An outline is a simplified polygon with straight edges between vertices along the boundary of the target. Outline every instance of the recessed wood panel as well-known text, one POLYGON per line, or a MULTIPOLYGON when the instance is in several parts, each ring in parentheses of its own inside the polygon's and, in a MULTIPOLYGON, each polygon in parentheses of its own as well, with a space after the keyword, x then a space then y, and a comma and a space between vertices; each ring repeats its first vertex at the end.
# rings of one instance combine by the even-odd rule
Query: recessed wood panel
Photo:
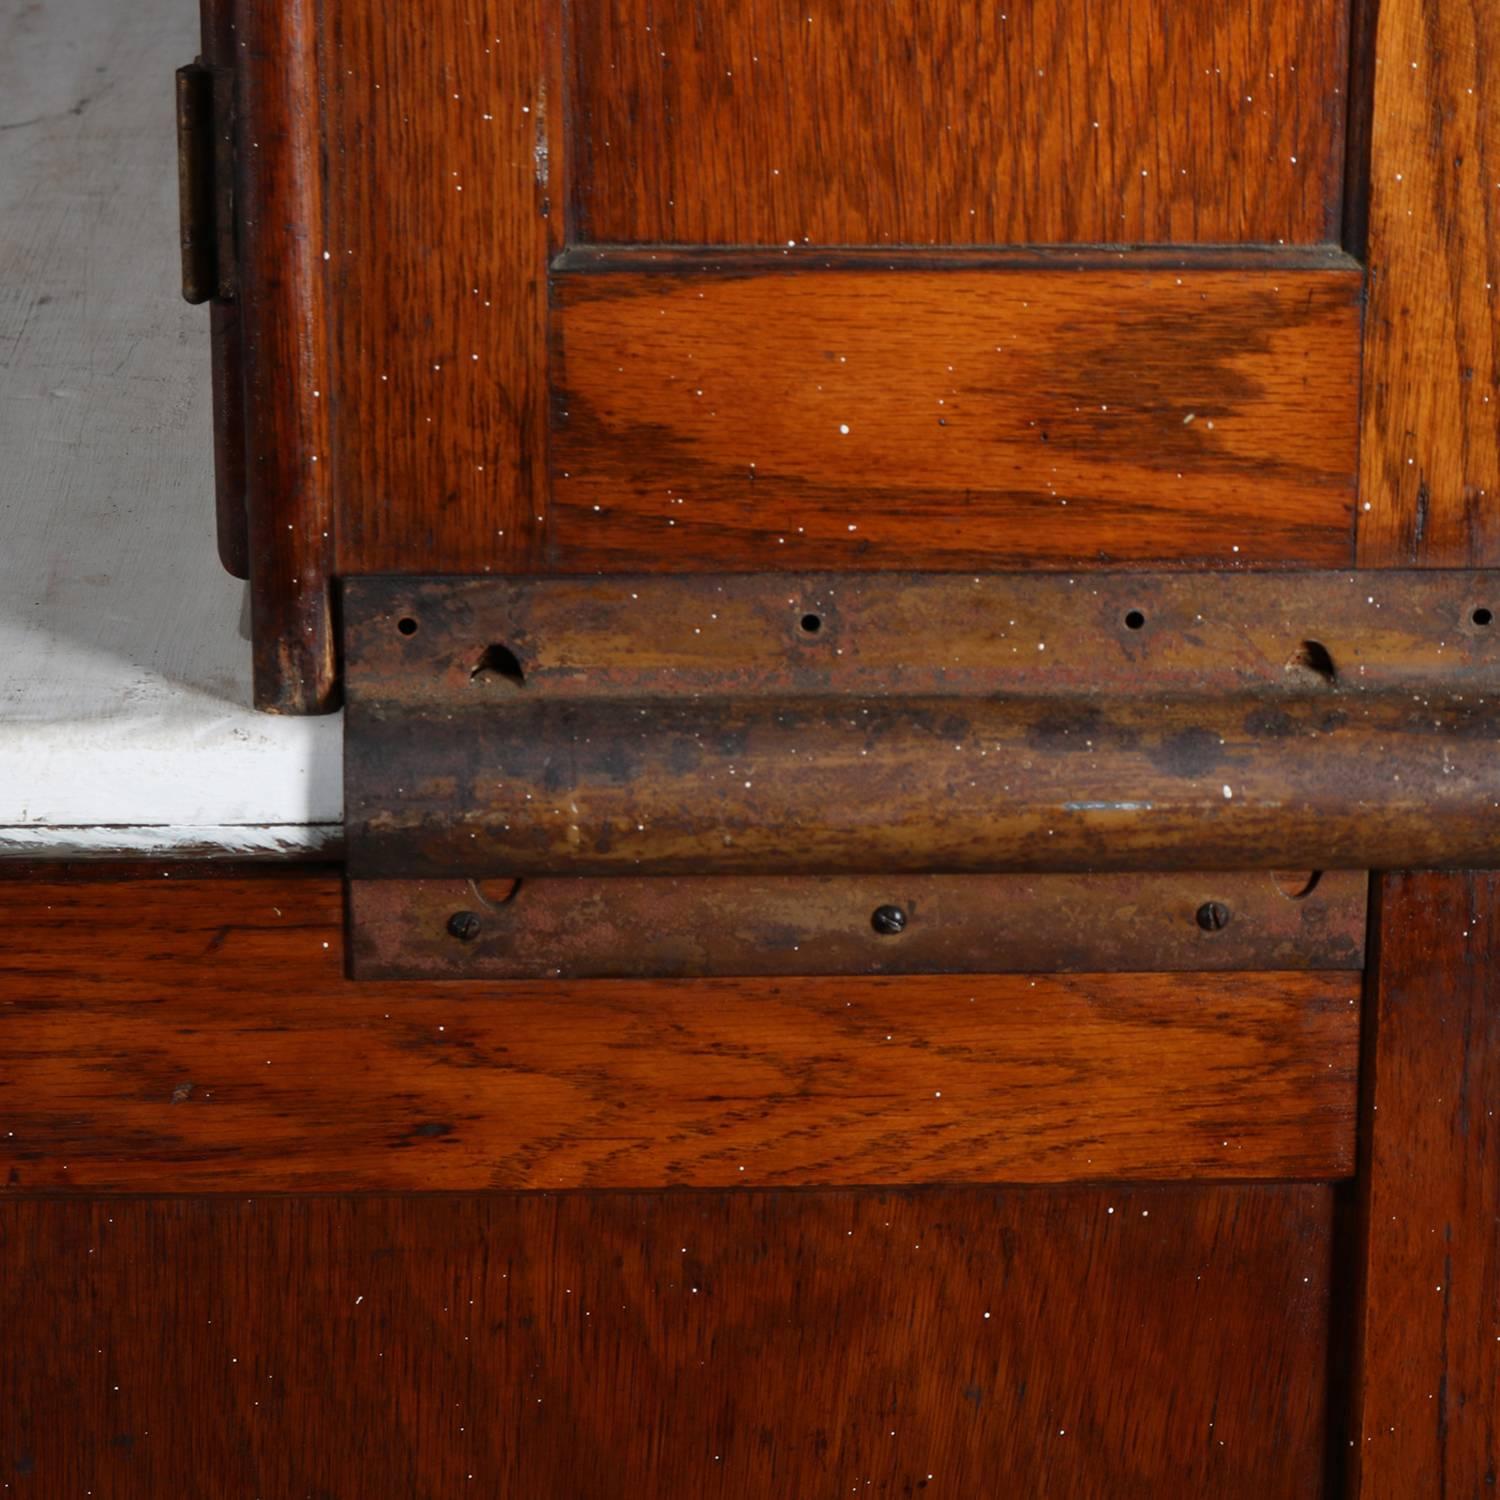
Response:
POLYGON ((1347 564, 1350 559, 1358 422, 1362 276, 1340 256, 1319 256, 1234 270, 1217 259, 948 263, 939 268, 884 257, 855 263, 780 263, 745 257, 702 262, 599 261, 580 254, 554 284, 553 492, 547 545, 554 566, 584 569, 975 567, 1029 563, 1152 562, 1347 564))
POLYGON ((165 1495, 706 1500, 829 1495, 1050 1495, 1103 1500, 1301 1500, 1320 1491, 1330 1272, 1331 1190, 1282 1186, 878 1194, 669 1194, 338 1200, 7 1202, 0 1206, 0 1317, 15 1357, 0 1358, 0 1467, 15 1494, 156 1500, 165 1495))
POLYGON ((12 1191, 229 1192, 841 1184, 1209 1177, 1333 1179, 1352 1170, 1358 975, 1346 973, 1119 975, 711 982, 355 983, 344 978, 342 887, 328 877, 273 870, 253 879, 12 885, 0 924, 0 988, 7 1062, 0 1174, 12 1191))
POLYGON ((1056 0, 1012 14, 957 4, 793 9, 765 0, 638 7, 623 0, 512 6, 494 17, 473 0, 408 7, 335 0, 241 46, 241 243, 263 316, 245 327, 258 701, 285 710, 329 709, 337 696, 329 578, 370 572, 483 573, 562 567, 764 565, 784 547, 792 567, 1118 561, 1345 562, 1356 453, 1351 420, 1357 292, 1335 313, 1323 292, 1210 294, 1200 316, 1171 307, 1177 285, 1064 294, 1043 330, 980 314, 959 282, 934 290, 910 261, 851 295, 830 279, 818 295, 754 278, 725 298, 705 295, 708 323, 643 326, 641 308, 595 307, 605 329, 589 328, 578 289, 549 280, 549 260, 581 239, 805 247, 820 241, 869 246, 1218 242, 1244 261, 1227 286, 1277 250, 1335 239, 1340 214, 1347 0, 1256 1, 1248 10, 1056 0), (753 420, 699 433, 683 392, 727 384, 753 420), (855 345, 844 389, 815 372, 836 329, 855 345), (1017 355, 1006 375, 973 364, 1001 348, 1017 355), (860 404, 824 428, 828 392, 860 404), (857 441, 840 449, 828 435, 847 422, 857 441), (565 329, 548 341, 554 294, 565 329), (878 425, 886 446, 856 451, 878 425))
POLYGON ((962 0, 575 0, 570 9, 570 104, 576 161, 573 242, 799 245, 1241 242, 1312 243, 1338 239, 1349 24, 1345 0, 1257 0, 1231 5, 1147 0, 1042 0, 1038 3, 978 5, 962 0))

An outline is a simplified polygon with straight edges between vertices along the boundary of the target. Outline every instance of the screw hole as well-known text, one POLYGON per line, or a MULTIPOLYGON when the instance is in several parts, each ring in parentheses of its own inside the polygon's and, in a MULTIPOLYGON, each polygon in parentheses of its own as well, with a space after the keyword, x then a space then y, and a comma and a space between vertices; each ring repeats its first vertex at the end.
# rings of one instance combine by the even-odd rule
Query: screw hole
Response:
POLYGON ((1479 607, 1474 610, 1471 617, 1472 621, 1476 626, 1485 627, 1490 625, 1493 620, 1492 611, 1486 607, 1479 607))
POLYGON ((471 672, 471 681, 498 677, 517 686, 524 686, 525 679, 523 669, 515 653, 501 643, 488 646, 471 672))
POLYGON ((1288 900, 1298 901, 1309 897, 1321 882, 1322 871, 1300 872, 1279 871, 1272 873, 1272 880, 1281 895, 1288 900))
POLYGON ((471 880, 469 884, 472 894, 489 912, 508 906, 515 901, 523 882, 515 878, 507 880, 502 878, 489 880, 471 880))
POLYGON ((397 624, 397 629, 404 636, 411 636, 418 632, 419 626, 418 621, 411 617, 402 617, 397 624))
POLYGON ((820 632, 823 626, 823 621, 821 616, 815 613, 808 613, 801 616, 800 627, 805 634, 814 635, 820 632))
POLYGON ((1133 631, 1138 631, 1142 629, 1147 621, 1145 616, 1140 610, 1131 610, 1124 616, 1124 622, 1127 628, 1133 631))

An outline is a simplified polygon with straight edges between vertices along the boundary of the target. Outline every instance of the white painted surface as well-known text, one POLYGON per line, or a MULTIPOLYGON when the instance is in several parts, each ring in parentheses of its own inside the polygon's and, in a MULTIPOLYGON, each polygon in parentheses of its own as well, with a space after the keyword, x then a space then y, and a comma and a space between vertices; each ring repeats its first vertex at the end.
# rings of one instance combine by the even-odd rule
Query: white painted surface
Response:
POLYGON ((321 845, 335 834, 342 812, 339 720, 275 719, 250 709, 250 651, 241 627, 244 587, 220 569, 214 543, 207 313, 180 301, 177 251, 173 71, 197 53, 196 0, 0 0, 0 852, 266 852, 321 845))

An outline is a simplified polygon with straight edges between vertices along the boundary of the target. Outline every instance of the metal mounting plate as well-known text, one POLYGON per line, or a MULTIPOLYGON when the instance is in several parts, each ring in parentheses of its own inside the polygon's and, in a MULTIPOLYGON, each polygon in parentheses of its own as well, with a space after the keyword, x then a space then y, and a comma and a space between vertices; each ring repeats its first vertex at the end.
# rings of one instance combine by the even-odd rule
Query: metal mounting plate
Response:
POLYGON ((1363 966, 1367 878, 1353 871, 1289 877, 1244 872, 1213 875, 565 878, 483 883, 469 880, 355 881, 350 884, 351 970, 356 978, 566 979, 1027 972, 1358 969, 1363 966))
POLYGON ((350 874, 360 878, 676 875, 864 875, 1254 868, 1398 868, 1500 864, 1500 624, 1500 583, 1489 573, 1399 572, 1322 574, 739 575, 644 578, 356 579, 346 584, 346 812, 350 874))

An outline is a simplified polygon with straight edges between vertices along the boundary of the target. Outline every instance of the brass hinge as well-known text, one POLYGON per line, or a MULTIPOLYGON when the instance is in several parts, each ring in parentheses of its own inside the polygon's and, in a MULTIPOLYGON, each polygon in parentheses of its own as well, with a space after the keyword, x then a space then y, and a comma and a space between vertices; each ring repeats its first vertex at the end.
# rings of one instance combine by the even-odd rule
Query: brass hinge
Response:
POLYGON ((1500 864, 1500 575, 1436 571, 1252 574, 780 575, 471 579, 360 578, 345 584, 346 824, 356 973, 496 975, 974 970, 1026 952, 1029 964, 1064 968, 1108 952, 1109 940, 1081 941, 1079 913, 1100 898, 1141 934, 1134 957, 1212 966, 1243 934, 1216 913, 1256 909, 1264 940, 1288 965, 1350 956, 1353 928, 1323 903, 1348 896, 1344 883, 1309 881, 1296 933, 1277 932, 1268 884, 1189 872, 1341 871, 1500 864), (1086 894, 1076 879, 1130 873, 1086 894))
POLYGON ((237 287, 233 196, 233 75, 226 69, 214 69, 199 61, 177 70, 176 89, 182 276, 183 295, 190 304, 233 299, 237 287))

